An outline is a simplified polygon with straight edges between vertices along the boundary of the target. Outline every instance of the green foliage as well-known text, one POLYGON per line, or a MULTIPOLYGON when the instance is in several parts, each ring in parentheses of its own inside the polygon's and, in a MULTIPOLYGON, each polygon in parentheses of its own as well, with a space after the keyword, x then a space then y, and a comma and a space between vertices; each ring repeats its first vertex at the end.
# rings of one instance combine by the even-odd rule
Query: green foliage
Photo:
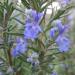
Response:
MULTIPOLYGON (((8 2, 10 0, 5 0, 2 4, 0 1, 0 27, 4 28, 3 29, 1 33, 2 33, 3 42, 2 45, 0 56, 0 61, 2 61, 2 63, 0 63, 0 71, 4 73, 4 75, 50 75, 50 74, 54 69, 58 70, 60 71, 58 71, 60 75, 61 75, 64 73, 60 74, 61 70, 62 71, 64 72, 65 71, 59 68, 61 66, 56 66, 60 64, 59 62, 63 62, 62 61, 66 64, 68 59, 68 61, 69 65, 70 63, 72 64, 71 60, 69 62, 69 57, 67 57, 71 54, 66 54, 59 52, 58 51, 56 47, 57 46, 53 46, 54 48, 49 49, 49 47, 50 47, 54 44, 55 44, 54 40, 49 39, 47 33, 52 26, 52 23, 53 21, 58 19, 62 17, 61 16, 68 12, 71 9, 75 7, 74 5, 69 5, 60 9, 55 13, 57 14, 51 15, 53 16, 49 19, 50 20, 46 22, 48 23, 47 26, 44 22, 46 16, 46 12, 47 8, 50 4, 52 4, 53 1, 56 1, 54 0, 21 0, 22 2, 22 7, 24 4, 24 9, 20 6, 21 8, 20 10, 17 5, 16 7, 15 7, 12 2, 9 5, 8 2), (23 54, 22 53, 20 57, 14 59, 11 55, 11 51, 13 46, 13 42, 14 42, 16 37, 22 37, 25 35, 23 34, 24 28, 24 24, 25 26, 24 19, 26 18, 22 19, 23 18, 18 19, 17 17, 22 16, 26 16, 26 13, 25 15, 24 11, 25 8, 30 9, 34 9, 39 12, 44 12, 44 14, 40 22, 39 21, 40 25, 41 25, 45 24, 46 28, 44 26, 43 29, 44 29, 42 33, 40 33, 39 38, 35 40, 35 42, 31 41, 33 40, 28 40, 28 43, 31 45, 28 47, 29 51, 28 53, 23 54), (41 63, 40 62, 40 67, 35 68, 34 69, 30 63, 27 63, 26 59, 28 54, 29 54, 33 51, 38 52, 39 54, 39 60, 41 63), (7 74, 7 71, 9 67, 10 65, 14 71, 8 72, 7 74), (13 15, 14 11, 19 12, 19 14, 15 13, 17 15, 13 15), (47 65, 51 64, 54 66, 51 68, 47 65), (9 37, 11 41, 9 43, 9 37), (17 27, 20 25, 20 28, 17 27)), ((71 67, 69 68, 72 68, 72 65, 69 66, 71 67)), ((66 74, 67 75, 67 72, 65 72, 66 74)), ((74 68, 75 70, 75 67, 74 68)))

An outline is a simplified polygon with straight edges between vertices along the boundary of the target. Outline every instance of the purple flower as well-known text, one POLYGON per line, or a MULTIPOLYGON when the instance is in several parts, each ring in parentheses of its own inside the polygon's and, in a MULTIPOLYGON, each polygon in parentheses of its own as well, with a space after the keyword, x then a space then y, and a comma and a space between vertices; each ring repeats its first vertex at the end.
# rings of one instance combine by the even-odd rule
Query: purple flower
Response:
POLYGON ((13 57, 19 56, 22 52, 22 54, 25 53, 27 50, 27 44, 26 40, 21 39, 23 38, 19 38, 18 37, 17 41, 16 45, 17 43, 16 47, 12 49, 11 54, 13 57))
POLYGON ((39 55, 35 52, 34 52, 27 58, 27 62, 29 62, 33 65, 34 63, 34 65, 38 65, 39 64, 39 60, 38 59, 39 55))
POLYGON ((63 27, 61 20, 57 20, 56 23, 56 25, 58 29, 59 33, 62 33, 64 29, 64 25, 63 27))
POLYGON ((41 27, 39 25, 39 21, 43 15, 41 14, 43 13, 36 12, 36 11, 31 9, 30 17, 29 15, 28 18, 26 20, 25 28, 24 33, 24 37, 27 39, 32 39, 33 40, 38 37, 39 32, 41 32, 41 27))
POLYGON ((57 20, 56 22, 56 26, 50 29, 50 37, 54 39, 55 39, 55 41, 57 45, 60 52, 67 52, 69 50, 70 46, 70 40, 62 34, 66 31, 67 28, 68 30, 68 25, 62 25, 62 24, 61 20, 57 20))
POLYGON ((58 35, 62 35, 64 31, 65 32, 67 28, 68 30, 68 26, 67 25, 63 25, 61 21, 62 20, 57 20, 56 22, 56 26, 50 29, 50 36, 51 38, 55 38, 56 37, 56 33, 58 33, 58 35))
POLYGON ((68 21, 70 21, 74 18, 73 17, 72 15, 68 15, 67 17, 68 21))
POLYGON ((69 1, 70 0, 62 0, 63 3, 67 4, 69 1))
POLYGON ((57 20, 56 23, 56 25, 58 29, 59 34, 63 34, 61 33, 65 32, 66 29, 68 29, 68 25, 63 25, 61 21, 62 20, 57 20))
POLYGON ((67 5, 70 1, 71 0, 59 0, 61 4, 63 7, 67 5))
POLYGON ((31 13, 31 15, 34 21, 37 22, 40 20, 43 15, 43 13, 38 12, 34 10, 32 10, 31 13))
POLYGON ((57 72, 53 71, 51 75, 57 75, 57 72))
POLYGON ((54 27, 50 29, 50 37, 53 38, 56 36, 57 28, 58 27, 54 27))
POLYGON ((32 21, 29 15, 28 14, 25 21, 26 25, 27 23, 31 23, 32 21))
POLYGON ((28 14, 26 18, 26 23, 29 22, 27 23, 34 21, 35 22, 39 22, 39 20, 43 17, 43 13, 37 12, 36 10, 30 9, 28 10, 29 14, 27 13, 28 14))
POLYGON ((55 41, 58 47, 60 52, 67 52, 69 50, 70 46, 70 40, 64 36, 59 35, 56 39, 55 41))
POLYGON ((35 23, 27 23, 25 29, 24 33, 24 37, 27 39, 32 39, 33 40, 38 37, 39 32, 41 32, 41 29, 39 25, 37 23, 35 26, 35 23))

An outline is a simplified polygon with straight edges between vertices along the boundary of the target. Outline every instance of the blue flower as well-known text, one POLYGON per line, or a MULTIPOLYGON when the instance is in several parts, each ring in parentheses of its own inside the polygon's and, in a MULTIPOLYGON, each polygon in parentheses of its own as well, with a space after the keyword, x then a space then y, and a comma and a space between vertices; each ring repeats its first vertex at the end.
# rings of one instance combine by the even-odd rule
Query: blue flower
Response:
POLYGON ((69 1, 70 0, 63 0, 63 1, 66 5, 69 1))
POLYGON ((25 22, 25 24, 29 23, 33 22, 32 21, 29 15, 27 15, 25 22))
POLYGON ((64 36, 59 35, 56 39, 55 41, 58 47, 60 52, 67 52, 69 50, 70 46, 70 40, 64 36))
POLYGON ((72 15, 68 15, 67 17, 68 21, 70 21, 74 18, 73 17, 72 15))
POLYGON ((25 29, 24 33, 24 37, 27 39, 32 39, 33 40, 38 37, 38 35, 41 31, 41 29, 39 25, 37 23, 35 26, 35 23, 27 23, 25 29))
POLYGON ((56 22, 56 26, 50 29, 50 37, 55 40, 56 44, 57 45, 60 52, 67 52, 69 50, 70 46, 70 40, 62 34, 66 31, 67 28, 68 30, 68 25, 63 25, 61 21, 62 20, 57 20, 56 22), (57 34, 56 35, 56 33, 57 33, 57 34))
POLYGON ((58 75, 57 72, 53 71, 51 75, 58 75))
POLYGON ((69 0, 60 0, 61 5, 64 7, 71 1, 69 0))
POLYGON ((27 23, 34 21, 35 22, 39 22, 39 20, 43 17, 43 13, 37 12, 36 10, 30 9, 28 10, 29 14, 27 13, 28 14, 26 18, 26 23, 29 22, 27 23))
POLYGON ((34 66, 39 64, 39 62, 38 57, 39 57, 38 53, 34 52, 32 52, 32 54, 27 58, 27 62, 29 62, 34 66))
POLYGON ((68 26, 67 25, 63 25, 61 21, 62 20, 57 20, 56 22, 56 26, 50 29, 50 36, 51 38, 55 38, 56 37, 56 33, 58 33, 58 35, 62 35, 66 30, 67 28, 68 30, 68 26))
POLYGON ((56 36, 57 28, 58 27, 54 27, 50 29, 50 37, 53 38, 56 36))
POLYGON ((22 52, 22 54, 25 53, 27 50, 27 44, 26 40, 24 40, 21 38, 19 38, 18 40, 17 38, 16 47, 12 49, 11 54, 13 57, 19 56, 22 52))
POLYGON ((43 15, 43 13, 38 12, 34 10, 31 11, 31 16, 35 22, 38 22, 41 18, 43 15))
POLYGON ((66 31, 67 28, 68 30, 68 25, 63 25, 61 21, 62 20, 57 20, 56 22, 56 26, 58 29, 59 34, 61 34, 66 31))
POLYGON ((24 33, 24 37, 27 39, 32 39, 33 40, 37 38, 39 33, 42 31, 40 26, 39 25, 39 21, 43 15, 41 14, 43 13, 39 13, 34 10, 31 10, 30 16, 28 16, 28 18, 26 20, 25 28, 24 33))

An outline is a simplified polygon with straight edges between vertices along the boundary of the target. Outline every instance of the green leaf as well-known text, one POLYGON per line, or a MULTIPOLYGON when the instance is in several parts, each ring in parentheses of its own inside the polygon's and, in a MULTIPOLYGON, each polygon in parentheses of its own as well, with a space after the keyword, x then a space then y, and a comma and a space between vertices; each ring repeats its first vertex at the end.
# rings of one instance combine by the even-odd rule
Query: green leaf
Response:
POLYGON ((19 33, 11 32, 5 32, 5 34, 13 35, 20 36, 24 36, 24 34, 23 33, 19 33))
POLYGON ((28 47, 28 49, 30 49, 34 51, 37 51, 38 53, 39 49, 32 47, 28 47))
POLYGON ((11 17, 10 18, 9 20, 11 21, 12 19, 17 17, 21 15, 21 13, 18 14, 11 17))
POLYGON ((43 10, 47 9, 47 7, 51 4, 51 0, 50 2, 48 1, 46 5, 41 8, 40 12, 45 11, 43 10))
POLYGON ((36 0, 32 0, 32 4, 35 10, 37 10, 39 13, 39 2, 36 0))
POLYGON ((69 5, 71 6, 66 6, 65 8, 61 9, 59 9, 55 15, 54 14, 53 19, 52 17, 47 26, 47 27, 44 32, 46 33, 49 29, 50 30, 51 27, 52 29, 51 23, 55 20, 61 18, 62 15, 66 13, 66 11, 68 11, 73 8, 75 7, 74 5, 69 5))
POLYGON ((20 24, 25 25, 25 23, 14 17, 13 19, 20 23, 20 24))
POLYGON ((46 10, 45 9, 44 14, 42 18, 39 23, 40 25, 42 23, 45 18, 46 14, 46 10))
POLYGON ((25 12, 22 10, 18 8, 16 8, 14 9, 24 14, 25 16, 25 12))
POLYGON ((29 10, 30 7, 30 3, 29 5, 28 1, 24 0, 21 0, 23 5, 27 7, 29 10))
POLYGON ((37 38, 36 41, 38 43, 38 47, 41 51, 45 51, 45 45, 41 40, 37 38))
POLYGON ((16 25, 12 25, 7 29, 10 31, 14 30, 16 27, 16 25))
POLYGON ((15 8, 14 8, 12 3, 9 3, 11 4, 7 6, 7 12, 11 17, 11 15, 15 8))

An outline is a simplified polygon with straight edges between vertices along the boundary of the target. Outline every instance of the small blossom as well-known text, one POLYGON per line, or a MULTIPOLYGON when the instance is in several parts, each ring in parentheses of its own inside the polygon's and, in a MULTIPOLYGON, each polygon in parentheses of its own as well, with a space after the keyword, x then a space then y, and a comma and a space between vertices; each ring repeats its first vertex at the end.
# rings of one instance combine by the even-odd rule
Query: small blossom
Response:
POLYGON ((63 25, 61 21, 62 20, 57 20, 56 22, 56 26, 50 29, 50 37, 54 39, 55 39, 56 45, 57 45, 60 52, 67 52, 69 50, 70 46, 70 40, 62 34, 66 31, 67 28, 68 30, 68 25, 63 25), (57 32, 57 36, 56 34, 57 32))
POLYGON ((56 22, 56 26, 50 29, 50 36, 51 38, 55 38, 56 36, 57 31, 58 33, 58 35, 62 35, 66 30, 67 28, 68 30, 68 26, 67 25, 63 25, 61 21, 62 20, 57 20, 56 22))
POLYGON ((71 1, 69 0, 59 0, 60 4, 64 7, 71 1))
POLYGON ((41 19, 43 15, 44 14, 31 9, 29 9, 27 14, 28 14, 26 18, 26 23, 29 22, 27 23, 35 21, 33 22, 39 22, 40 18, 41 19))
POLYGON ((67 17, 68 21, 70 21, 74 18, 73 17, 72 15, 68 15, 67 17))
POLYGON ((38 22, 41 18, 43 15, 43 13, 38 12, 34 10, 31 11, 31 16, 35 22, 38 22))
POLYGON ((57 31, 57 27, 54 27, 50 29, 50 37, 53 38, 55 37, 57 31))
POLYGON ((4 75, 4 73, 0 71, 0 75, 4 75))
POLYGON ((56 23, 56 25, 58 29, 59 33, 60 33, 64 30, 64 26, 62 24, 61 20, 57 20, 56 23))
POLYGON ((38 23, 41 17, 42 17, 42 13, 39 13, 34 10, 32 10, 30 14, 31 17, 28 17, 26 20, 25 28, 24 33, 24 37, 27 39, 32 39, 33 40, 37 38, 39 33, 40 31, 41 33, 41 28, 38 23))
POLYGON ((27 62, 29 62, 33 65, 38 65, 39 64, 39 60, 38 59, 39 55, 35 52, 34 52, 27 58, 27 62))
POLYGON ((26 14, 27 14, 27 18, 26 19, 28 21, 30 20, 28 18, 29 18, 34 21, 37 22, 42 18, 43 15, 43 13, 37 12, 36 10, 31 9, 27 10, 26 14), (28 19, 28 20, 27 19, 28 19))
POLYGON ((58 75, 57 72, 53 71, 51 75, 58 75))
POLYGON ((26 52, 27 50, 27 44, 26 40, 21 39, 23 38, 18 38, 20 39, 17 39, 17 43, 16 47, 12 49, 11 54, 13 57, 19 56, 20 54, 26 52))
POLYGON ((56 22, 56 26, 58 29, 59 34, 61 34, 66 31, 67 28, 68 30, 68 25, 63 25, 61 21, 62 20, 57 20, 56 22))
POLYGON ((64 36, 59 36, 55 39, 57 40, 55 41, 58 47, 60 52, 67 52, 69 50, 70 46, 70 40, 64 36))
POLYGON ((15 71, 13 69, 10 65, 7 70, 7 74, 12 73, 15 71))
POLYGON ((27 23, 31 23, 32 21, 29 15, 28 14, 25 21, 26 25, 27 23))
POLYGON ((27 39, 32 39, 33 40, 38 37, 38 35, 41 31, 41 29, 39 25, 38 24, 36 25, 33 23, 27 23, 26 26, 24 33, 24 37, 27 39))
POLYGON ((70 1, 68 0, 62 0, 63 3, 66 4, 70 1))

